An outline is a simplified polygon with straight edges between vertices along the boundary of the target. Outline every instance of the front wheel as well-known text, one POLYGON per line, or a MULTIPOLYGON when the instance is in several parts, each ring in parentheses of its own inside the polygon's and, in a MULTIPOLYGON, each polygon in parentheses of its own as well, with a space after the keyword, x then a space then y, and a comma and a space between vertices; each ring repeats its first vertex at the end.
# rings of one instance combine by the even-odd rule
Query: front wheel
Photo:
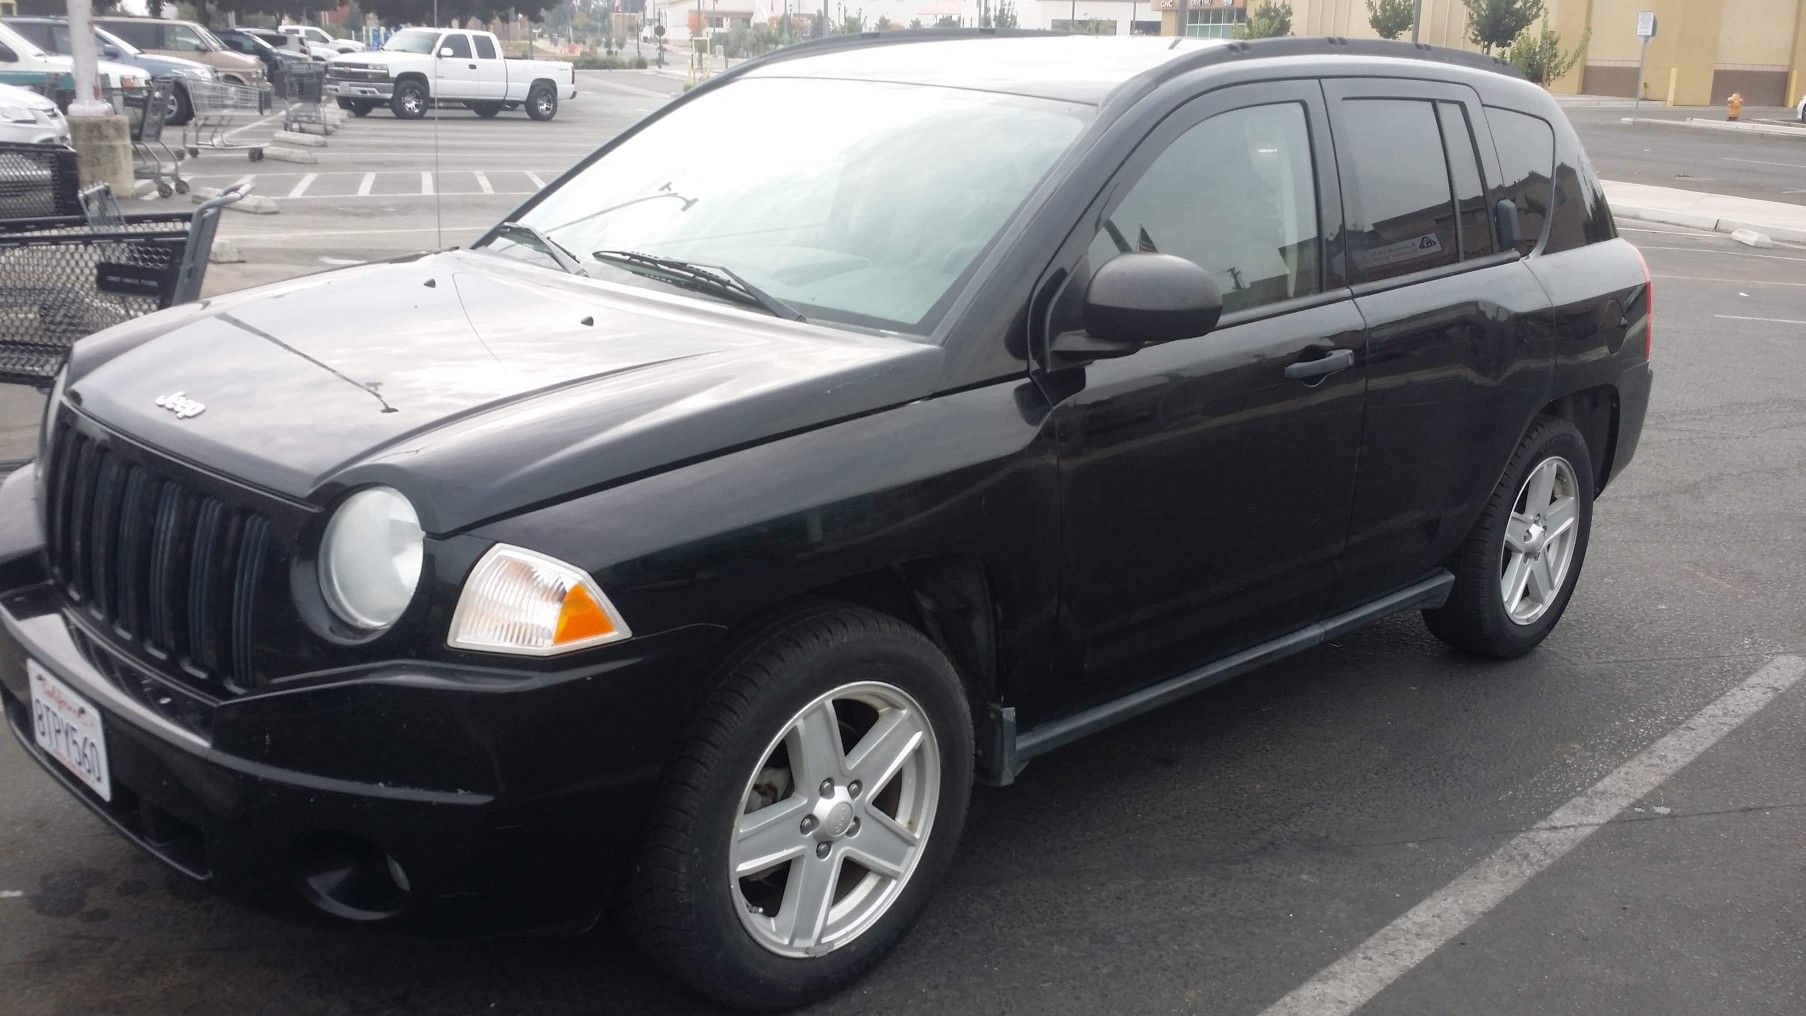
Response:
POLYGON ((1546 416, 1535 422, 1522 440, 1455 562, 1456 583, 1445 606, 1422 614, 1431 632, 1445 643, 1478 655, 1504 659, 1524 655, 1542 643, 1566 609, 1584 561, 1592 518, 1594 483, 1590 454, 1579 431, 1568 421, 1546 416))
POLYGON ((558 98, 555 88, 548 84, 538 84, 531 89, 526 104, 528 114, 531 119, 538 121, 549 121, 557 114, 558 98))
POLYGON ((417 120, 425 116, 427 105, 427 95, 424 86, 416 81, 403 81, 395 87, 390 104, 392 112, 398 119, 417 120))
POLYGON ((668 772, 657 816, 630 879, 625 908, 641 947, 678 977, 717 1000, 745 1009, 789 1008, 818 999, 849 983, 893 946, 913 923, 953 854, 971 794, 973 744, 969 707, 957 673, 935 645, 916 630, 887 615, 857 607, 822 605, 772 623, 727 661, 715 690, 698 712, 678 759, 668 772))

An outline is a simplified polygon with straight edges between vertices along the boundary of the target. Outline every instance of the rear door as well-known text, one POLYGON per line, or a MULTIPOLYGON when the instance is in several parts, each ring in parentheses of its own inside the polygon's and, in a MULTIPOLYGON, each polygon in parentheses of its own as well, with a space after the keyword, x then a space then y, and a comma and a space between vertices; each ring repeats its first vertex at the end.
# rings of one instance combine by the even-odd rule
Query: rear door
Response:
MULTIPOLYGON (((1289 81, 1222 88, 1180 106, 1140 145, 1083 220, 1081 256, 1060 262, 1079 280, 1122 252, 1155 251, 1183 256, 1210 270, 1224 296, 1224 315, 1213 331, 1050 376, 1063 492, 1063 609, 1072 638, 1082 648, 1049 710, 1085 706, 1311 622, 1324 609, 1345 535, 1359 442, 1364 371, 1360 354, 1363 326, 1344 283, 1333 243, 1342 225, 1321 90, 1314 82, 1289 81), (1288 377, 1288 366, 1324 360, 1325 373, 1288 377)), ((1057 306, 1048 333, 1078 327, 1057 306)))
POLYGON ((506 98, 507 82, 506 67, 493 37, 482 33, 473 33, 471 37, 476 66, 476 96, 488 100, 500 100, 506 98))
POLYGON ((1408 585, 1446 562, 1473 524, 1531 416, 1549 397, 1553 346, 1546 327, 1547 298, 1515 247, 1499 242, 1493 205, 1505 199, 1497 155, 1477 95, 1464 85, 1421 80, 1333 79, 1325 82, 1348 223, 1348 266, 1356 303, 1367 324, 1368 387, 1348 547, 1340 565, 1334 609, 1346 608, 1408 585))

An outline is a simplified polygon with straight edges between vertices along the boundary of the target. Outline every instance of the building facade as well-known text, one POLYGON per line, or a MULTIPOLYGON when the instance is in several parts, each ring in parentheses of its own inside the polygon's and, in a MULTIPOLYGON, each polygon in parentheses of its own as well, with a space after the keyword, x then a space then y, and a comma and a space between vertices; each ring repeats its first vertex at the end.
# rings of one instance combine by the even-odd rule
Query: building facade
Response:
MULTIPOLYGON (((1570 48, 1587 39, 1585 54, 1571 73, 1550 84, 1553 91, 1644 98, 1679 105, 1720 105, 1735 92, 1747 103, 1760 106, 1792 105, 1806 89, 1806 0, 1546 0, 1549 24, 1570 48), (1658 31, 1645 50, 1636 32, 1639 12, 1655 12, 1658 31), (1642 79, 1638 79, 1639 56, 1644 57, 1642 79)), ((1373 37, 1365 0, 1292 0, 1292 34, 1373 37)), ((1467 38, 1467 13, 1460 0, 1423 0, 1419 36, 1423 42, 1472 50, 1479 48, 1467 38)), ((1207 36, 1229 35, 1259 0, 1187 0, 1184 35, 1207 36)), ((1180 35, 1178 0, 1153 0, 1163 35, 1180 35)))

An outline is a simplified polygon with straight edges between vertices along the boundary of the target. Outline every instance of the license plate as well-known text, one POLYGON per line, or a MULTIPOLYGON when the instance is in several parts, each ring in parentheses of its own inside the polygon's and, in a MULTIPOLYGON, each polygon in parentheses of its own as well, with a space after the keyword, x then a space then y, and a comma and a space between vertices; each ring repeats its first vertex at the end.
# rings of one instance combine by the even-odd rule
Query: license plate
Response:
POLYGON ((97 709, 34 661, 28 661, 27 666, 32 702, 34 737, 37 745, 75 775, 104 800, 111 801, 110 777, 101 716, 97 709))

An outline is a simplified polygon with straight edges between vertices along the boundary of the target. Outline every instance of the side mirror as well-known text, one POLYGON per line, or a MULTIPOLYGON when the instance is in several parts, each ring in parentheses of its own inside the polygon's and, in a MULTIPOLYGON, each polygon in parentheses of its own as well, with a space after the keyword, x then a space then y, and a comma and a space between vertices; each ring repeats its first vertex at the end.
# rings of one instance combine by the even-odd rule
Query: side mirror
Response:
POLYGON ((442 47, 439 51, 439 57, 450 58, 454 56, 453 51, 450 47, 442 47))
POLYGON ((120 50, 115 45, 107 44, 101 47, 102 56, 107 59, 114 60, 118 60, 122 55, 120 50))
POLYGON ((1162 253, 1134 252, 1117 255, 1098 269, 1087 287, 1082 312, 1085 331, 1064 333, 1052 340, 1051 351, 1072 363, 1129 355, 1145 346, 1203 335, 1215 327, 1222 311, 1222 298, 1217 286, 1206 269, 1184 258, 1162 253))

